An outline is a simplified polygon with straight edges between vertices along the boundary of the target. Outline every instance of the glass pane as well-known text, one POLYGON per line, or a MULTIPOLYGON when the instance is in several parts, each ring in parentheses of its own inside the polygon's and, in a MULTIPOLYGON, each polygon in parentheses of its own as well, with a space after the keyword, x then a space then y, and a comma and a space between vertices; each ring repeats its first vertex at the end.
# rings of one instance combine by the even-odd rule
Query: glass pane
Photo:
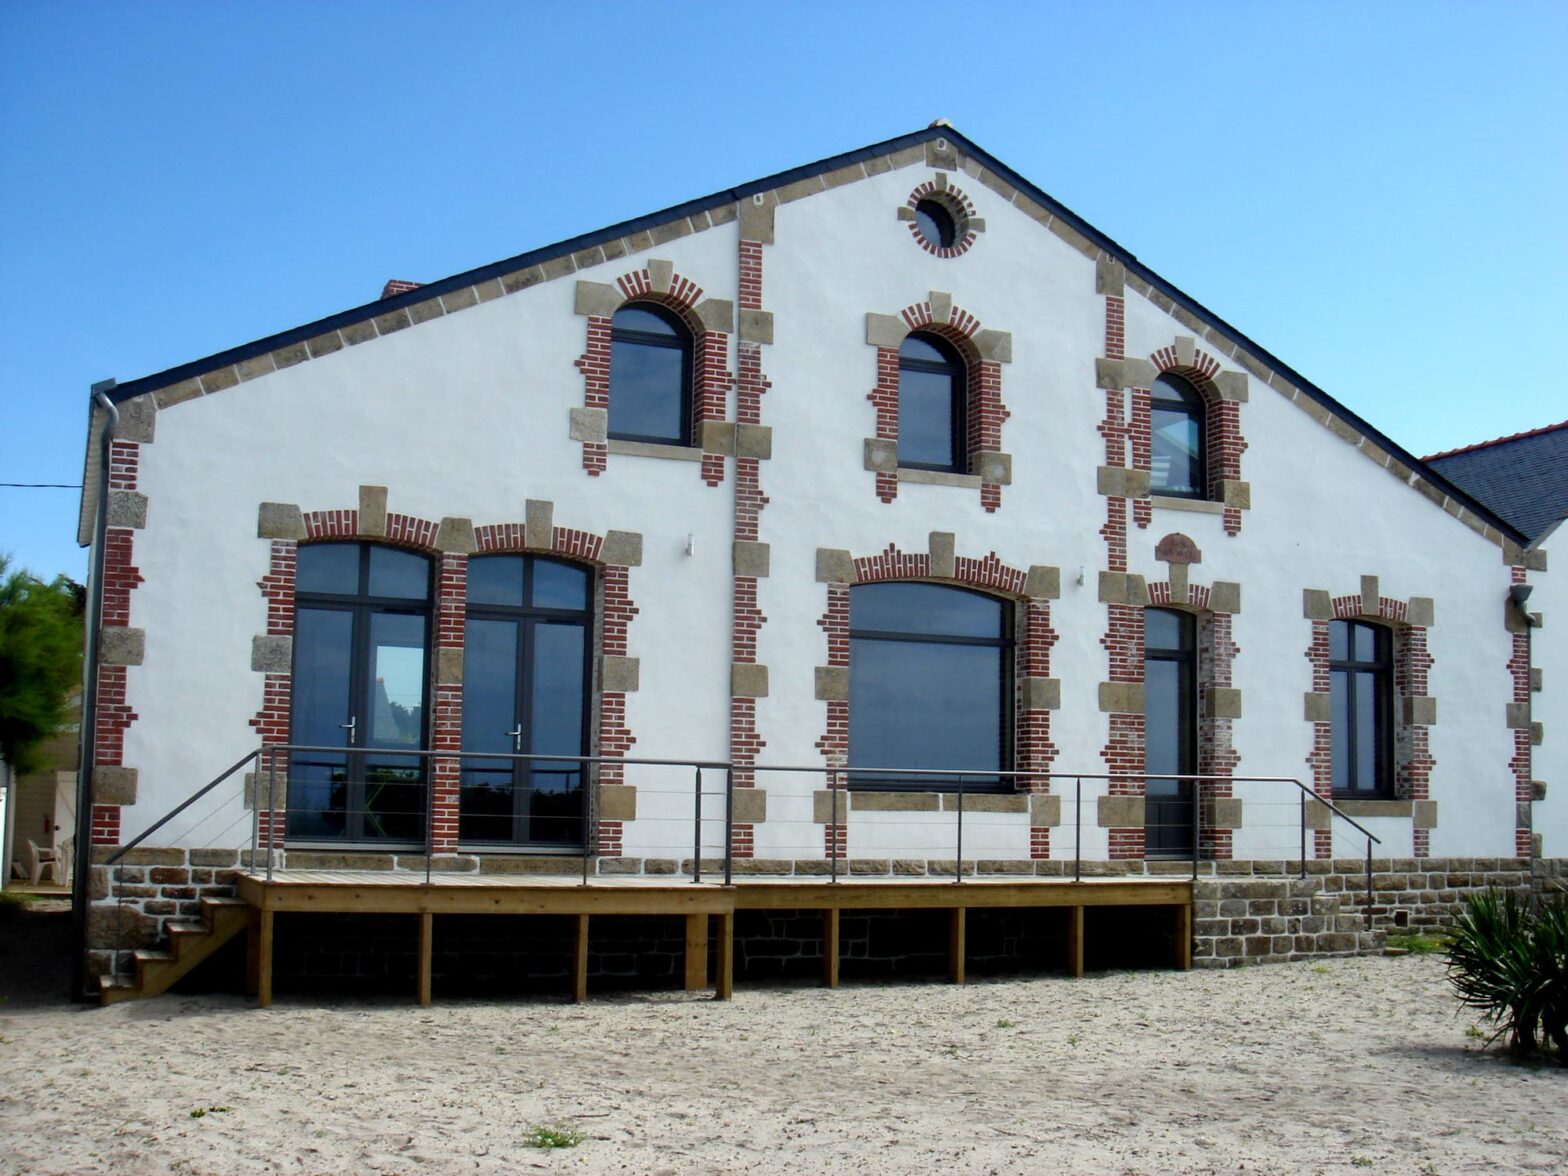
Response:
POLYGON ((1002 651, 994 647, 853 639, 851 643, 850 708, 850 762, 857 766, 900 768, 1000 769, 1003 744, 1002 651))
POLYGON ((360 719, 368 724, 363 745, 375 747, 402 747, 417 748, 422 745, 425 674, 425 619, 418 615, 378 613, 371 615, 368 713, 360 719))
MULTIPOLYGON (((519 622, 470 618, 465 629, 462 745, 464 750, 491 753, 511 753, 515 746, 508 734, 516 725, 519 622)), ((468 767, 511 771, 510 764, 498 761, 465 761, 465 772, 468 767)))
POLYGON ((1190 615, 1164 609, 1146 609, 1144 614, 1145 632, 1145 645, 1147 650, 1190 651, 1193 647, 1193 619, 1190 615))
POLYGON ((588 607, 588 574, 584 567, 536 558, 532 570, 532 603, 535 607, 586 611, 588 607))
MULTIPOLYGON (((288 768, 287 792, 287 837, 312 839, 339 838, 345 834, 346 785, 347 781, 346 757, 332 757, 295 755, 288 768)), ((283 781, 278 784, 282 797, 283 781)), ((263 788, 268 787, 264 778, 263 788)))
POLYGON ((348 733, 341 725, 349 723, 352 713, 350 694, 353 612, 303 607, 296 612, 292 704, 292 742, 309 746, 345 747, 348 742, 348 733))
POLYGON ((1362 790, 1376 790, 1379 784, 1378 771, 1377 678, 1373 672, 1360 672, 1355 675, 1355 710, 1357 737, 1354 753, 1355 757, 1357 787, 1362 790))
MULTIPOLYGON (((533 627, 533 686, 530 698, 530 750, 537 754, 582 754, 584 747, 583 721, 585 629, 580 625, 539 623, 533 627)), ((531 763, 531 800, 530 838, 536 841, 573 842, 582 839, 582 763, 570 761, 538 761, 531 763)))
POLYGON ((360 546, 352 542, 300 546, 297 553, 296 576, 297 591, 301 593, 326 593, 346 595, 357 595, 359 591, 359 566, 360 546))
POLYGON ((469 603, 509 606, 521 606, 523 602, 523 556, 484 556, 470 559, 468 563, 467 596, 469 603))
POLYGON ((1330 657, 1332 661, 1343 661, 1348 660, 1350 647, 1350 624, 1342 621, 1331 621, 1329 627, 1330 657))
POLYGON ((1152 409, 1151 483, 1153 491, 1174 494, 1194 494, 1199 492, 1197 481, 1200 444, 1199 422, 1188 410, 1177 408, 1167 408, 1157 404, 1152 409))
POLYGON ((998 639, 1003 635, 1005 602, 998 598, 940 585, 911 582, 888 582, 854 587, 851 591, 851 629, 918 634, 976 637, 998 639))
POLYGON ((649 308, 634 305, 625 307, 616 312, 612 319, 612 330, 632 330, 675 338, 679 338, 680 333, 676 327, 664 317, 649 308))
MULTIPOLYGON (((1146 662, 1145 694, 1146 716, 1146 772, 1152 777, 1167 774, 1190 774, 1193 770, 1189 760, 1190 738, 1186 729, 1187 709, 1182 696, 1185 688, 1183 666, 1175 660, 1156 659, 1146 662)), ((1163 781, 1160 789, 1152 778, 1149 782, 1150 795, 1160 792, 1171 793, 1175 781, 1163 781)))
POLYGON ((955 448, 953 432, 955 381, 951 374, 908 370, 901 370, 899 380, 899 411, 898 456, 900 464, 952 466, 955 462, 955 448))
POLYGON ((1354 626, 1354 638, 1355 660, 1359 661, 1370 662, 1376 661, 1378 657, 1378 638, 1380 631, 1372 626, 1359 624, 1354 626))
POLYGON ((368 594, 374 596, 421 600, 428 599, 430 592, 430 562, 423 556, 391 548, 373 546, 370 550, 370 560, 368 594))
POLYGON ((678 444, 684 439, 684 354, 683 349, 616 340, 612 342, 610 407, 608 425, 611 436, 642 438, 678 444))
POLYGON ((930 244, 941 247, 948 247, 953 244, 956 234, 952 217, 938 204, 933 201, 919 201, 915 211, 916 224, 922 237, 930 244))
POLYGON ((951 366, 952 358, 931 340, 922 336, 913 334, 906 337, 899 349, 900 358, 910 360, 947 365, 951 366))
POLYGON ((366 840, 422 841, 426 818, 426 804, 420 766, 417 760, 395 757, 376 756, 364 758, 362 835, 366 840))
POLYGON ((1350 789, 1352 753, 1350 725, 1350 693, 1348 672, 1335 670, 1331 675, 1331 735, 1332 757, 1332 786, 1337 792, 1350 789))

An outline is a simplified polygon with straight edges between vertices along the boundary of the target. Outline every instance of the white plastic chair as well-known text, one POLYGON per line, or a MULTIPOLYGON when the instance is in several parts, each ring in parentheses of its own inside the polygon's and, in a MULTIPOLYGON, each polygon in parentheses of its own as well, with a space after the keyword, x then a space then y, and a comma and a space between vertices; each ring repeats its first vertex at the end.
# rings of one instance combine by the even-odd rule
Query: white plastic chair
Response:
POLYGON ((60 856, 56 850, 43 848, 29 838, 28 843, 33 856, 33 863, 31 873, 31 884, 36 887, 40 882, 45 871, 51 872, 57 885, 63 884, 60 856))

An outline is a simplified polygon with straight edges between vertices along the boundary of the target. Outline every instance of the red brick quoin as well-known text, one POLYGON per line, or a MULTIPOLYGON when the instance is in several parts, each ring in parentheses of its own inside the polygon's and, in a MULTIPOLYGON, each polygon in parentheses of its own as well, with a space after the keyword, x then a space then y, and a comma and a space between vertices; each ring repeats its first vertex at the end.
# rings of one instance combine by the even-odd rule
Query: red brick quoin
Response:
MULTIPOLYGON (((469 555, 435 550, 438 526, 434 521, 388 511, 385 536, 360 535, 357 509, 305 512, 306 543, 333 540, 367 541, 405 548, 430 557, 436 565, 436 589, 433 610, 433 659, 438 665, 441 651, 463 649, 469 555)), ((601 564, 602 535, 554 525, 548 547, 527 545, 523 523, 504 523, 474 527, 475 554, 528 553, 547 554, 594 567, 597 587, 596 653, 626 657, 628 628, 638 611, 629 595, 629 568, 601 564)), ((433 849, 447 853, 457 847, 463 685, 459 682, 435 682, 429 736, 431 750, 453 752, 453 758, 432 758, 429 782, 434 813, 433 849)), ((268 604, 268 636, 293 636, 298 542, 276 538, 271 541, 269 571, 258 584, 268 604)), ((267 673, 264 680, 262 707, 251 721, 266 747, 289 742, 292 673, 267 673)), ((627 755, 636 741, 626 722, 626 694, 600 690, 595 742, 600 755, 627 755)), ((622 821, 598 821, 594 833, 595 853, 618 857, 622 848, 622 821)), ((263 812, 264 843, 282 845, 286 812, 263 812)), ((614 764, 600 767, 600 783, 621 784, 623 770, 614 764)))
MULTIPOLYGON (((93 765, 101 767, 124 767, 124 736, 139 716, 128 704, 128 666, 100 664, 97 668, 97 697, 93 765)), ((105 531, 101 624, 105 629, 130 626, 131 595, 144 580, 134 562, 134 528, 108 526, 105 531)), ((107 488, 112 492, 138 490, 140 444, 116 439, 111 444, 107 488)), ((120 842, 121 808, 118 804, 93 804, 90 819, 92 844, 116 845, 120 842)))
MULTIPOLYGON (((1014 770, 1048 772, 1059 750, 1051 741, 1051 709, 1024 707, 1023 684, 1027 678, 1050 678, 1050 650, 1060 636, 1051 626, 1050 600, 1025 595, 1026 571, 1002 563, 994 551, 981 559, 956 556, 952 577, 933 577, 929 553, 905 553, 891 543, 881 554, 853 559, 854 578, 851 583, 827 583, 827 610, 817 621, 827 638, 827 667, 848 669, 850 662, 850 590, 852 585, 901 580, 920 580, 971 587, 1016 601, 1019 609, 1015 645, 1014 770)), ((848 765, 850 702, 846 700, 827 700, 826 727, 816 745, 828 766, 842 768, 848 765)), ((841 823, 825 826, 824 856, 844 858, 847 826, 841 823)), ((1041 860, 1050 857, 1050 827, 1040 826, 1030 829, 1030 857, 1041 860)), ((1017 778, 1018 791, 1045 794, 1051 792, 1048 776, 1017 778)), ((846 788, 843 777, 830 777, 829 787, 846 788)))

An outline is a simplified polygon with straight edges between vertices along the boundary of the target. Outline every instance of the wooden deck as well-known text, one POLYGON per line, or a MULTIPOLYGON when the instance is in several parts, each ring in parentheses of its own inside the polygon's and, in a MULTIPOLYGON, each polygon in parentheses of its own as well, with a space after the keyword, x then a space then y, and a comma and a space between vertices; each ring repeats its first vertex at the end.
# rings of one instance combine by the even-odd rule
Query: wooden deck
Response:
POLYGON ((1085 908, 1094 907, 1169 907, 1177 944, 1174 967, 1190 968, 1192 891, 1187 879, 1105 878, 1074 880, 1048 878, 966 877, 961 883, 928 877, 848 877, 834 883, 818 877, 737 877, 731 885, 673 877, 595 876, 586 886, 575 876, 436 873, 429 878, 409 872, 283 871, 266 876, 241 874, 238 895, 249 905, 248 984, 263 1008, 272 1002, 273 923, 278 912, 406 914, 418 916, 418 1001, 430 1004, 434 916, 440 915, 555 915, 573 918, 572 996, 586 1000, 589 920, 594 915, 673 915, 685 918, 685 988, 693 992, 711 987, 708 972, 710 932, 716 933, 716 975, 710 979, 717 999, 729 999, 733 990, 733 931, 736 910, 817 910, 823 918, 823 983, 839 984, 839 915, 842 910, 948 910, 949 979, 961 984, 965 977, 967 913, 971 909, 1020 908, 1065 908, 1068 915, 1067 970, 1076 977, 1083 974, 1085 908))

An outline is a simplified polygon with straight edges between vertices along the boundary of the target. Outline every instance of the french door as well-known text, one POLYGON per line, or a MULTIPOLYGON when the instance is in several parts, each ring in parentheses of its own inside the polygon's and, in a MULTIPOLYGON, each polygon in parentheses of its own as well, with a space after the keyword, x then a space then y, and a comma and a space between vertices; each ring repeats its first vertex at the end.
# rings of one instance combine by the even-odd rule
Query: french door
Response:
POLYGON ((458 838, 466 845, 580 848, 585 838, 584 802, 587 767, 576 757, 588 754, 591 632, 591 578, 586 568, 542 557, 486 556, 470 558, 464 654, 463 752, 458 838), (566 758, 522 760, 479 758, 475 753, 562 756, 566 758))
POLYGON ((408 552, 356 542, 303 546, 297 555, 291 743, 318 749, 293 753, 288 766, 288 838, 298 841, 421 843, 425 835, 425 773, 422 759, 403 753, 422 749, 427 705, 428 618, 431 574, 428 559, 408 552))

